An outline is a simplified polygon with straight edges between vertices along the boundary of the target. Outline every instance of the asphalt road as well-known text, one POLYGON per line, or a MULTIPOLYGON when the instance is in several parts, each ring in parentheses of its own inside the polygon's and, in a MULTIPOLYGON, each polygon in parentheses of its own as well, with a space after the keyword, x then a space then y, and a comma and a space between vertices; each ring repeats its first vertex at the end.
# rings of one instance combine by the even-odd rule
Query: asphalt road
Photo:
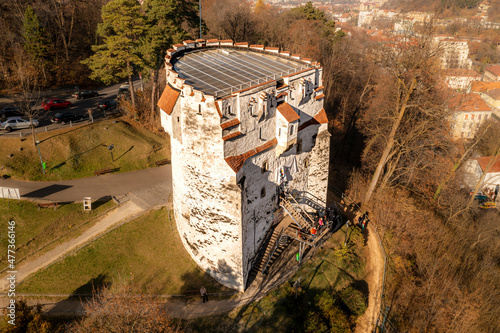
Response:
POLYGON ((118 196, 129 193, 139 198, 141 202, 154 206, 164 201, 167 201, 171 193, 171 164, 159 167, 145 169, 125 173, 107 174, 95 177, 61 181, 24 181, 9 179, 0 179, 0 187, 18 188, 20 193, 21 198, 37 201, 72 202, 79 202, 83 200, 83 197, 91 197, 93 201, 109 196, 118 196))
MULTIPOLYGON (((36 133, 54 130, 71 126, 74 124, 53 124, 50 120, 50 118, 59 112, 71 112, 85 116, 85 118, 81 121, 86 122, 88 121, 88 115, 87 110, 92 107, 94 121, 104 118, 104 112, 97 109, 98 102, 109 99, 116 99, 119 88, 122 83, 118 83, 107 87, 95 90, 99 93, 99 96, 80 100, 78 100, 70 95, 73 93, 61 93, 45 96, 44 99, 57 98, 70 101, 74 104, 69 108, 54 110, 41 113, 45 115, 39 119, 40 126, 35 129, 36 133)), ((0 130, 0 138, 26 136, 31 134, 31 129, 22 129, 20 130, 13 130, 11 133, 4 130, 0 130)), ((140 80, 134 80, 133 84, 135 89, 137 90, 141 87, 140 80)), ((1 107, 14 106, 14 104, 3 104, 1 107)), ((76 126, 79 122, 75 122, 76 126)), ((36 106, 41 108, 41 105, 36 106)))

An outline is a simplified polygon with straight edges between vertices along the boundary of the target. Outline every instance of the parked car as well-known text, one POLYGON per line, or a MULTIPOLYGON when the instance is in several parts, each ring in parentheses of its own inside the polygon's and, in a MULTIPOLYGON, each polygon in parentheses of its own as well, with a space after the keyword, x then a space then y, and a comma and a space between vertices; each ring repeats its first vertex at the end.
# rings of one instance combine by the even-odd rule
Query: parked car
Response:
POLYGON ((63 124, 67 123, 71 121, 72 122, 81 120, 84 118, 83 115, 76 114, 74 113, 67 112, 63 113, 56 113, 50 120, 54 123, 59 123, 63 124))
POLYGON ((103 110, 108 110, 115 109, 117 106, 117 101, 115 100, 104 100, 99 102, 98 103, 98 109, 103 110))
POLYGON ((12 117, 19 117, 23 116, 23 115, 17 107, 7 107, 0 111, 0 120, 5 121, 7 118, 12 117))
POLYGON ((59 99, 49 99, 49 100, 42 102, 42 108, 46 110, 59 109, 70 107, 73 105, 70 101, 63 100, 59 99))
POLYGON ((0 124, 0 129, 3 129, 9 132, 16 129, 20 129, 34 127, 40 126, 38 120, 34 119, 31 122, 20 117, 11 117, 7 119, 7 120, 0 124))
POLYGON ((100 94, 96 91, 76 91, 72 96, 79 100, 98 96, 100 94))
POLYGON ((478 192, 475 196, 474 199, 477 200, 484 201, 482 200, 487 200, 490 198, 487 196, 482 192, 478 192))
POLYGON ((481 203, 480 208, 485 209, 494 209, 496 208, 496 204, 493 202, 486 202, 482 204, 481 203))

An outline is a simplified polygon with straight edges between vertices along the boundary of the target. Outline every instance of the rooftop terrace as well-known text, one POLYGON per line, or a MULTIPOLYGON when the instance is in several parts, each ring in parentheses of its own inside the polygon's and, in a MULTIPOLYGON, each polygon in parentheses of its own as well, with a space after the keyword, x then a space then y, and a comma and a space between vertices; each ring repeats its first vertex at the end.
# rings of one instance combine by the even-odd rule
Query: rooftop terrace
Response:
POLYGON ((219 97, 272 80, 297 72, 310 67, 307 63, 287 57, 249 50, 243 50, 228 48, 205 48, 186 52, 171 61, 174 71, 178 73, 180 78, 185 79, 186 83, 205 93, 219 97))

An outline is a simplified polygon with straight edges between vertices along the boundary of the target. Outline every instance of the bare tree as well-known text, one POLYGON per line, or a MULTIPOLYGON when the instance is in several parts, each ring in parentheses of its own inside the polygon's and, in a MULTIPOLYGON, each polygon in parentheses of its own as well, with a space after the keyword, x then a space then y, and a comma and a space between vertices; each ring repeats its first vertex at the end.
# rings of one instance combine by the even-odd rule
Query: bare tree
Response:
POLYGON ((19 50, 18 55, 16 58, 15 67, 15 72, 17 79, 19 94, 17 96, 15 103, 23 115, 28 119, 31 124, 30 128, 32 133, 33 145, 36 146, 35 132, 35 128, 32 122, 41 118, 45 115, 46 111, 40 107, 42 99, 39 80, 40 74, 35 67, 29 65, 29 63, 23 55, 22 50, 19 50))
POLYGON ((437 49, 432 46, 431 29, 417 38, 403 38, 384 48, 379 55, 379 60, 382 70, 378 77, 373 96, 360 124, 362 130, 368 138, 364 156, 371 160, 375 167, 363 201, 367 204, 378 185, 382 188, 391 182, 398 180, 400 184, 407 185, 417 178, 420 172, 431 167, 433 160, 449 149, 447 125, 447 110, 442 89, 436 76, 437 56, 437 49))
POLYGON ((108 332, 167 333, 180 332, 169 319, 159 300, 145 295, 131 295, 129 286, 120 286, 114 291, 107 287, 103 288, 90 302, 84 305, 85 317, 80 321, 69 329, 69 332, 74 333, 108 332))

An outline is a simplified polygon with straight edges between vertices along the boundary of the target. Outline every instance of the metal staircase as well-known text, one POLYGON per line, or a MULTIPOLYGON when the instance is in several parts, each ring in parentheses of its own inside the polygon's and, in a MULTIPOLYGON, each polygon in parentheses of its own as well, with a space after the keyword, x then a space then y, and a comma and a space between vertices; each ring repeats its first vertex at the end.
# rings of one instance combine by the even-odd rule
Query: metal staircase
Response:
POLYGON ((260 273, 265 274, 269 268, 293 240, 299 241, 299 251, 301 259, 306 247, 316 247, 323 235, 327 233, 329 228, 325 226, 317 235, 313 236, 308 231, 316 224, 310 214, 302 208, 301 203, 317 209, 316 210, 324 211, 326 207, 321 205, 322 202, 313 196, 307 196, 303 193, 299 196, 300 204, 295 196, 288 192, 283 192, 280 198, 280 205, 289 216, 291 218, 286 218, 268 234, 263 242, 250 272, 249 273, 249 279, 252 280, 257 277, 260 273))
POLYGON ((280 201, 280 206, 284 208, 284 209, 293 220, 298 226, 300 230, 306 227, 310 228, 314 225, 314 221, 311 218, 308 213, 303 210, 300 205, 294 197, 290 193, 285 193, 280 201))

